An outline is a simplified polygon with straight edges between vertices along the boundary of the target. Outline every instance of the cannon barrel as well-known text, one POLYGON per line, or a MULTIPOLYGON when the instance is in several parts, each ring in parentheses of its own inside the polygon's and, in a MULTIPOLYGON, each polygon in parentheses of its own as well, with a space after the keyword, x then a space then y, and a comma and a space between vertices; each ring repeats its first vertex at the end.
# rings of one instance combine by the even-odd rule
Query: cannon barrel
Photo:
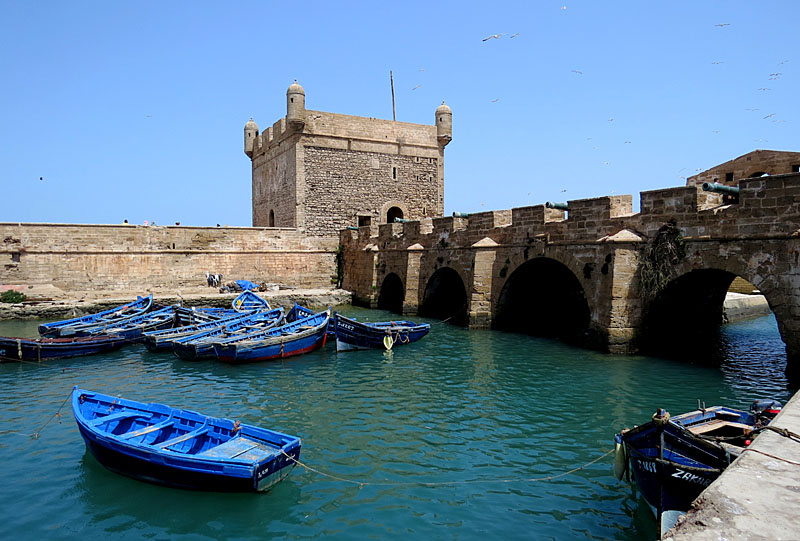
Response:
POLYGON ((395 224, 396 223, 405 223, 409 221, 407 220, 402 218, 396 217, 394 219, 395 224))
POLYGON ((469 213, 457 212, 454 211, 452 215, 453 217, 462 218, 467 218, 469 217, 469 213))
POLYGON ((547 208, 563 210, 568 210, 568 205, 567 203, 547 201, 545 205, 546 207, 547 208))
POLYGON ((358 231, 359 229, 358 227, 354 226, 347 226, 346 229, 349 230, 354 231, 358 231))
POLYGON ((703 191, 707 191, 729 195, 733 195, 738 196, 740 191, 738 187, 734 187, 721 184, 715 183, 704 182, 702 186, 703 191))

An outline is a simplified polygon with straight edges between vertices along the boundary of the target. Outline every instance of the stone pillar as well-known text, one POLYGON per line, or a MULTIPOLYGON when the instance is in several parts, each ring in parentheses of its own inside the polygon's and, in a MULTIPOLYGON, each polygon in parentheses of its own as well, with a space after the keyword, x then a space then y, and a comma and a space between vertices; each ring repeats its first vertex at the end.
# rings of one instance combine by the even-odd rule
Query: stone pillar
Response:
POLYGON ((474 251, 474 269, 469 301, 469 328, 490 328, 492 320, 492 288, 493 272, 498 244, 490 238, 486 237, 471 246, 474 251))
POLYGON ((421 258, 425 249, 421 244, 417 243, 407 248, 407 262, 404 301, 402 313, 405 315, 417 315, 419 306, 419 289, 420 269, 421 258))
POLYGON ((609 319, 607 323, 608 349, 609 353, 626 354, 634 353, 634 339, 641 320, 642 303, 636 278, 636 272, 638 265, 638 250, 634 247, 620 247, 614 251, 612 260, 610 301, 609 312, 609 319))
POLYGON ((370 266, 371 277, 370 286, 370 290, 368 296, 369 307, 373 309, 377 308, 379 293, 377 290, 378 286, 377 276, 377 272, 379 264, 379 257, 380 253, 379 248, 375 245, 368 245, 365 249, 367 252, 372 254, 372 263, 370 266))

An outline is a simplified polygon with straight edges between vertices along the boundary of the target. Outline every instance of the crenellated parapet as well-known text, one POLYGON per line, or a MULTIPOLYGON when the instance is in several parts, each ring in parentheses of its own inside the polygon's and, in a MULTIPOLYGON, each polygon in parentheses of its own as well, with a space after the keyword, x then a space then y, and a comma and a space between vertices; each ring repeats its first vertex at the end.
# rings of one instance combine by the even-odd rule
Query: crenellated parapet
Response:
POLYGON ((632 195, 610 196, 567 201, 567 210, 540 205, 382 225, 376 230, 366 227, 340 235, 347 262, 344 287, 353 291, 355 300, 376 306, 384 277, 394 273, 405 286, 404 312, 412 312, 424 302, 429 289, 438 283, 434 278, 441 269, 449 269, 462 280, 468 300, 470 326, 490 326, 510 274, 535 258, 558 261, 580 284, 591 312, 591 329, 603 338, 609 351, 630 352, 643 306, 637 279, 641 250, 665 224, 674 224, 682 236, 687 256, 676 265, 676 272, 687 273, 697 269, 712 268, 745 278, 766 293, 779 318, 779 326, 790 351, 800 354, 800 338, 790 338, 800 334, 800 319, 791 315, 790 305, 800 315, 800 293, 795 293, 800 282, 800 265, 792 254, 800 253, 800 173, 739 180, 738 203, 724 202, 722 196, 693 185, 642 192, 639 213, 633 213, 632 195))

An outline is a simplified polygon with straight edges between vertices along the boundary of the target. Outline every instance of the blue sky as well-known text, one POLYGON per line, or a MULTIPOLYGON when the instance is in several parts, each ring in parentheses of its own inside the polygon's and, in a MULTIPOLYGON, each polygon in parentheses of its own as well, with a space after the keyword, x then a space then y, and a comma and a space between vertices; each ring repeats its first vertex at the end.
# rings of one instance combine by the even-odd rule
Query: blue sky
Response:
POLYGON ((243 124, 252 116, 263 129, 285 114, 285 90, 295 77, 305 88, 307 109, 391 119, 390 69, 394 73, 398 121, 433 124, 435 108, 445 99, 453 111, 454 139, 447 148, 445 164, 445 211, 474 212, 614 194, 632 194, 637 209, 639 191, 685 185, 685 177, 755 149, 800 150, 800 106, 797 98, 800 67, 797 39, 800 3, 794 1, 676 0, 668 2, 574 0, 511 2, 205 2, 0 0, 0 101, 3 113, 0 134, 0 221, 106 223, 155 221, 160 224, 251 226, 250 160, 242 153, 243 124))

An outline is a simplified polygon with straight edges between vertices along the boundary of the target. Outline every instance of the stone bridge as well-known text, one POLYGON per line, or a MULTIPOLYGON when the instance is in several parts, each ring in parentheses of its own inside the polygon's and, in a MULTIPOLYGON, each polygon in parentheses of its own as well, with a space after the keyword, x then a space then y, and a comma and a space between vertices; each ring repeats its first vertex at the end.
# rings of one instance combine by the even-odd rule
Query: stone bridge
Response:
POLYGON ((577 341, 615 353, 674 351, 682 355, 700 355, 697 343, 712 344, 708 351, 720 350, 714 342, 723 316, 722 304, 729 285, 738 276, 755 285, 765 296, 776 317, 791 369, 800 366, 800 173, 740 180, 738 203, 723 202, 723 196, 690 186, 642 192, 640 213, 633 213, 631 195, 614 196, 568 201, 568 211, 533 206, 471 214, 466 217, 446 217, 346 230, 341 233, 343 287, 353 292, 355 302, 401 313, 437 317, 476 328, 489 327, 577 341))

